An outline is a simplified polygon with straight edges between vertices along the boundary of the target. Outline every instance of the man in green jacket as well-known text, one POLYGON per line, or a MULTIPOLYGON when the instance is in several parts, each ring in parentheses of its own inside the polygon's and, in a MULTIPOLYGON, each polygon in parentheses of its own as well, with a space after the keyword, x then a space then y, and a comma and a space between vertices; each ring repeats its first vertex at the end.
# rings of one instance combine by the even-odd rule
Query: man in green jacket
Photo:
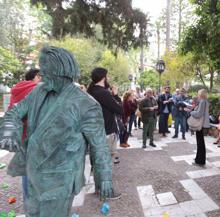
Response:
POLYGON ((143 125, 143 144, 142 148, 146 148, 146 143, 148 135, 150 140, 149 146, 155 147, 157 146, 153 143, 153 134, 155 126, 155 123, 157 115, 156 112, 158 108, 158 105, 153 95, 153 92, 151 88, 148 88, 146 91, 146 95, 144 99, 140 102, 139 111, 140 109, 143 125))
POLYGON ((0 148, 15 152, 16 153, 8 168, 8 174, 15 176, 28 175, 28 196, 25 202, 25 213, 26 217, 68 217, 70 214, 70 209, 75 195, 79 193, 84 184, 84 174, 86 147, 86 139, 91 146, 91 154, 94 160, 94 174, 98 183, 96 183, 100 190, 100 198, 110 198, 113 193, 111 160, 105 134, 103 117, 100 105, 91 97, 73 84, 73 82, 79 75, 79 71, 78 66, 73 56, 67 51, 61 48, 51 47, 45 47, 41 50, 39 63, 40 65, 40 73, 43 82, 36 87, 26 98, 7 112, 4 117, 4 120, 0 127, 0 148), (27 138, 24 145, 21 145, 22 123, 22 119, 28 115, 27 138))

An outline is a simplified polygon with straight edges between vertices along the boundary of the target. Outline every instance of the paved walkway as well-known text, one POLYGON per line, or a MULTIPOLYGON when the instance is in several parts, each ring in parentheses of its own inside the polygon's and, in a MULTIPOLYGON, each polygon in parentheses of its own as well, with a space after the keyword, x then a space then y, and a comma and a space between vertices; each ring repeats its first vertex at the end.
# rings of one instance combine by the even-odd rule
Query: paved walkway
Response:
MULTIPOLYGON (((119 165, 115 165, 113 169, 113 177, 116 190, 122 193, 122 199, 109 202, 110 206, 110 210, 109 217, 163 217, 166 212, 172 217, 220 217, 220 148, 212 144, 214 139, 206 136, 207 160, 206 168, 197 167, 192 165, 196 150, 195 141, 195 136, 186 135, 186 141, 179 139, 172 139, 172 133, 166 138, 161 138, 157 134, 155 142, 156 148, 149 147, 144 150, 142 149, 141 130, 133 131, 133 136, 129 140, 130 148, 124 149, 118 147, 121 161, 119 165)), ((94 182, 93 177, 90 173, 89 159, 87 157, 86 170, 87 184, 78 196, 74 200, 72 212, 77 213, 82 217, 101 217, 100 208, 102 204, 94 193, 94 182)), ((22 196, 19 178, 11 178, 5 174, 5 168, 0 171, 0 185, 5 182, 9 183, 9 188, 6 189, 0 188, 0 210, 8 211, 13 208, 17 214, 22 214, 22 196), (17 196, 17 203, 10 205, 7 204, 7 196, 17 196)), ((12 154, 4 151, 0 151, 0 162, 7 164, 12 154)))

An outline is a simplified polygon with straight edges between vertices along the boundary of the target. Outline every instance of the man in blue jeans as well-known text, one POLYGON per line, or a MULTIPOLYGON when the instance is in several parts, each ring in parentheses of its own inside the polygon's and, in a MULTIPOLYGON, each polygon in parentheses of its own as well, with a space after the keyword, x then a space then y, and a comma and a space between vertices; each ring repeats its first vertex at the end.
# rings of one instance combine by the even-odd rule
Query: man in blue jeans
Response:
POLYGON ((186 107, 187 97, 185 96, 186 92, 186 91, 183 87, 180 92, 180 94, 174 101, 175 110, 174 114, 175 120, 175 135, 171 138, 178 138, 179 128, 179 126, 181 126, 182 138, 183 139, 185 140, 186 125, 187 113, 184 109, 186 107))

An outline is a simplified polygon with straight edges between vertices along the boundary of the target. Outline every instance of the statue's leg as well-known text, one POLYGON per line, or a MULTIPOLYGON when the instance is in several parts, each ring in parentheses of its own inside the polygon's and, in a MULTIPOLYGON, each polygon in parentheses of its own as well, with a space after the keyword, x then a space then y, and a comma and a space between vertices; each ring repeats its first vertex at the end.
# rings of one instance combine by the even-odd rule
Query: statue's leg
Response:
POLYGON ((28 197, 25 201, 24 210, 25 208, 25 213, 26 217, 69 217, 70 215, 72 205, 74 197, 74 193, 69 197, 64 198, 60 198, 52 200, 48 200, 40 201, 38 200, 37 195, 38 195, 36 191, 29 182, 28 185, 28 197))
POLYGON ((40 213, 39 217, 70 217, 71 215, 71 210, 72 204, 74 197, 73 195, 72 197, 66 198, 60 198, 56 200, 50 200, 42 201, 40 204, 40 213))

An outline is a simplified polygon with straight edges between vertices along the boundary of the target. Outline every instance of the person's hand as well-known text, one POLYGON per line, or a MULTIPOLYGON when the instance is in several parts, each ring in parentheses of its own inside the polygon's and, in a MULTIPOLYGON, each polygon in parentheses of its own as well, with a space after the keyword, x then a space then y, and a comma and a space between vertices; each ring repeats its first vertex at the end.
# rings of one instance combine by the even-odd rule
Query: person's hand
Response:
POLYGON ((189 112, 193 111, 192 110, 186 107, 185 106, 184 111, 189 112))
POLYGON ((101 182, 100 191, 100 199, 102 200, 106 200, 107 198, 111 198, 114 194, 113 186, 112 181, 103 181, 101 182))
POLYGON ((163 104, 165 104, 169 103, 169 101, 163 101, 163 104))
POLYGON ((150 111, 154 111, 154 107, 150 107, 149 109, 150 111))
POLYGON ((112 87, 112 91, 113 95, 118 95, 118 87, 114 85, 112 87))
POLYGON ((154 106, 154 110, 157 110, 158 108, 158 106, 154 106))

